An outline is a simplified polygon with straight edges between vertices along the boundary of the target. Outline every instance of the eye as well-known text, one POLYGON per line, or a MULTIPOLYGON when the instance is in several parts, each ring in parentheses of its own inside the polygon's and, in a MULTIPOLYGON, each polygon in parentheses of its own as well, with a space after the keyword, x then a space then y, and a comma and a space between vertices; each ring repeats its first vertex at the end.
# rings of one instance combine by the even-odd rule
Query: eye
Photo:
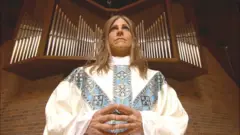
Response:
POLYGON ((130 30, 129 29, 129 27, 127 26, 123 26, 122 29, 130 30))
POLYGON ((112 26, 114 27, 111 27, 110 31, 115 30, 117 30, 117 26, 112 26))

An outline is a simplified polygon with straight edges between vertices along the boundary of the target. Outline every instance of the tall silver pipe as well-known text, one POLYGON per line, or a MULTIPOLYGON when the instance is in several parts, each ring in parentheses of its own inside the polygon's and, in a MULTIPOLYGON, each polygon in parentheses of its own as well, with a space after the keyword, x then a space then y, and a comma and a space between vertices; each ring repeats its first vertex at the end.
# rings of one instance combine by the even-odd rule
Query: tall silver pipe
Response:
POLYGON ((59 28, 61 15, 61 9, 59 8, 60 9, 56 11, 57 13, 57 17, 56 28, 53 33, 53 42, 51 44, 53 45, 49 48, 51 48, 51 52, 50 55, 53 55, 54 54, 54 50, 57 38, 59 28))
POLYGON ((164 20, 164 26, 166 34, 167 42, 167 44, 166 49, 167 47, 166 51, 168 55, 166 55, 168 58, 172 58, 171 51, 170 43, 170 39, 167 25, 167 20, 165 12, 163 12, 164 20))
POLYGON ((70 56, 70 22, 69 18, 67 18, 66 31, 66 45, 65 43, 66 47, 66 50, 64 55, 66 56, 70 56))
POLYGON ((24 25, 23 31, 24 29, 23 41, 20 47, 19 54, 17 60, 18 61, 20 61, 22 58, 24 48, 26 45, 28 33, 28 25, 30 20, 28 19, 27 19, 24 25))
POLYGON ((11 65, 13 62, 16 62, 16 59, 18 55, 20 46, 21 46, 22 39, 24 34, 24 30, 23 29, 26 19, 25 18, 25 14, 23 18, 23 19, 20 25, 17 36, 15 40, 15 43, 13 51, 10 62, 11 65))
POLYGON ((67 17, 68 16, 64 15, 64 19, 63 26, 62 36, 61 47, 60 46, 61 50, 60 48, 61 51, 59 55, 62 56, 64 56, 66 49, 66 41, 67 27, 67 17))
POLYGON ((55 9, 53 21, 52 23, 50 32, 49 37, 47 48, 47 54, 45 55, 50 55, 50 49, 51 47, 54 34, 54 33, 56 30, 57 19, 59 14, 58 13, 58 9, 59 11, 58 6, 57 4, 55 9))

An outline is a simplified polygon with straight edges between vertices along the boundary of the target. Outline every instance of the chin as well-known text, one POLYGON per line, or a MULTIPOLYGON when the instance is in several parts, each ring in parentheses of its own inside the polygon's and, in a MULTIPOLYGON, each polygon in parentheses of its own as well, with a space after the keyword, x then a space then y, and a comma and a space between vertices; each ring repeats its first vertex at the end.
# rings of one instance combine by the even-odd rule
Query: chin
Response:
POLYGON ((131 46, 123 44, 120 44, 113 46, 113 48, 130 48, 131 46))

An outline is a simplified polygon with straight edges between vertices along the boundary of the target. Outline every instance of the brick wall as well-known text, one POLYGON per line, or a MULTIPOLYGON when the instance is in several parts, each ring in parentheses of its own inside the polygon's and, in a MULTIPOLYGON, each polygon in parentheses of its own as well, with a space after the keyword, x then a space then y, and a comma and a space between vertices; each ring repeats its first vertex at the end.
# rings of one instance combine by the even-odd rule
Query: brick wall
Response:
MULTIPOLYGON (((180 82, 172 79, 168 79, 169 84, 175 88, 182 102, 190 117, 189 126, 187 131, 187 135, 239 135, 239 89, 236 85, 224 71, 217 62, 213 56, 209 53, 207 49, 204 49, 204 53, 207 57, 208 67, 209 73, 191 80, 183 82, 180 82)), ((56 86, 62 79, 62 75, 50 77, 34 81, 30 81, 22 78, 10 73, 1 70, 1 126, 0 135, 41 135, 45 124, 44 109, 46 103, 51 93, 56 86)), ((2 57, 7 55, 7 48, 4 44, 1 48, 1 60, 6 60, 2 57)))
POLYGON ((180 82, 170 79, 168 80, 169 84, 173 86, 176 90, 179 96, 179 97, 183 104, 190 117, 189 126, 186 134, 193 135, 197 134, 202 135, 239 135, 239 89, 233 81, 225 72, 220 66, 219 64, 206 48, 204 48, 204 55, 207 56, 208 69, 209 73, 205 75, 196 78, 185 82, 180 82))

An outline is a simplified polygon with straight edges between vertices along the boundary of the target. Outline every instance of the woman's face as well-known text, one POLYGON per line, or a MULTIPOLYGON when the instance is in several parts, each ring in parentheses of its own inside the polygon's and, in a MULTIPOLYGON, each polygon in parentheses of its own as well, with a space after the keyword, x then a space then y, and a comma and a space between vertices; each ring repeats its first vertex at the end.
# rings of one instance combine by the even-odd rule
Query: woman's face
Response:
POLYGON ((130 55, 130 53, 132 42, 132 35, 130 31, 130 27, 124 19, 120 18, 114 22, 110 28, 109 35, 108 39, 112 55, 115 56, 125 56, 130 55))

